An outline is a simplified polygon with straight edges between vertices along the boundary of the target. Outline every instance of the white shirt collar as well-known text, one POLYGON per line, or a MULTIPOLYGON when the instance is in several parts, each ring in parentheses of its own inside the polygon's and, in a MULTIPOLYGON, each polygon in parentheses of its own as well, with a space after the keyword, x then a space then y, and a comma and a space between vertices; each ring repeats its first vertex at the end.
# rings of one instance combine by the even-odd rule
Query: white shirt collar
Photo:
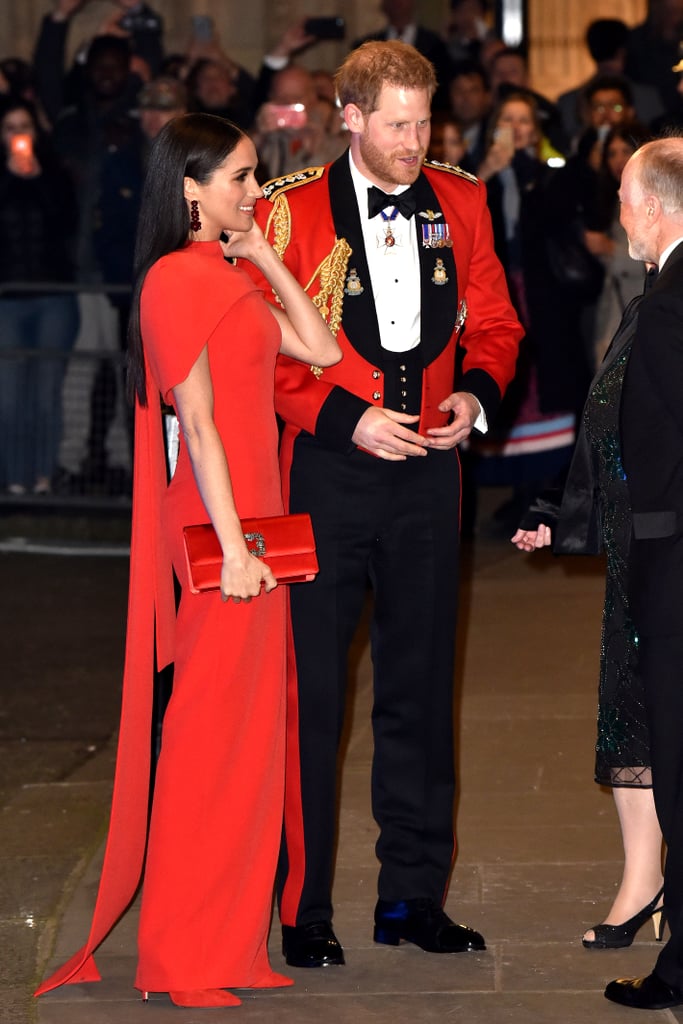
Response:
POLYGON ((388 40, 399 40, 407 44, 414 46, 417 35, 417 23, 410 23, 400 34, 394 26, 389 25, 386 34, 388 40))
MULTIPOLYGON (((367 192, 368 188, 372 187, 376 184, 370 180, 360 171, 355 163, 350 149, 348 151, 351 175, 361 217, 365 220, 368 218, 368 205, 367 192)), ((408 189, 411 186, 405 185, 398 185, 392 194, 397 196, 408 189)))
POLYGON ((683 240, 683 235, 672 242, 662 253, 659 260, 659 271, 661 272, 667 260, 673 251, 683 240))

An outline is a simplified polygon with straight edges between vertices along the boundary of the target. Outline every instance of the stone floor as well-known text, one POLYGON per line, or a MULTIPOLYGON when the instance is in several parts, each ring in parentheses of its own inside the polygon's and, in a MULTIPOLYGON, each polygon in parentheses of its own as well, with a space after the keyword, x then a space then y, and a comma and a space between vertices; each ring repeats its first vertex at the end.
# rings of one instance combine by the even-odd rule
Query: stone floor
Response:
MULTIPOLYGON (((558 560, 546 553, 523 557, 503 540, 481 534, 469 551, 464 574, 458 685, 459 780, 458 856, 447 906, 452 916, 484 932, 488 947, 485 953, 435 957, 407 944, 393 949, 372 944, 371 921, 375 898, 374 824, 369 810, 369 660, 365 628, 357 637, 355 699, 350 713, 342 793, 338 866, 335 884, 335 928, 346 950, 347 966, 319 971, 290 970, 295 988, 243 996, 240 1010, 179 1010, 158 994, 143 1006, 133 988, 136 907, 131 910, 101 948, 97 961, 105 980, 97 985, 70 986, 32 1003, 26 999, 36 978, 70 955, 85 939, 96 886, 112 769, 112 743, 103 740, 106 729, 95 720, 89 734, 73 725, 70 736, 52 737, 62 772, 9 788, 4 813, 0 922, 6 964, 0 987, 0 1020, 9 1024, 87 1024, 222 1021, 347 1024, 464 1021, 473 1024, 617 1024, 630 1021, 683 1021, 683 1011, 646 1013, 621 1009, 603 999, 604 984, 613 977, 650 972, 658 948, 647 925, 629 950, 592 952, 583 949, 578 937, 605 912, 620 872, 620 842, 611 797, 591 783, 602 573, 599 560, 558 560)), ((122 597, 119 566, 100 561, 100 578, 122 597)), ((285 969, 277 945, 277 926, 273 929, 272 958, 275 969, 285 969)), ((120 610, 110 616, 111 632, 120 631, 120 610)), ((118 657, 110 658, 109 670, 118 671, 118 657)))

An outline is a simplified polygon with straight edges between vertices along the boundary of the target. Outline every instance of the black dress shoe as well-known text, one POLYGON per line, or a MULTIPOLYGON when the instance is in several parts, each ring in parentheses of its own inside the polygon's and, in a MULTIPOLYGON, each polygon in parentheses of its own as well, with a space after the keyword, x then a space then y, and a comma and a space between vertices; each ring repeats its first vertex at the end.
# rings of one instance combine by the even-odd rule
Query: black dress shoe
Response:
POLYGON ((642 978, 618 979, 610 982, 606 987, 604 994, 606 998, 616 1003, 629 1007, 650 1010, 656 1010, 672 1007, 683 1004, 683 991, 667 984, 654 973, 642 978))
POLYGON ((301 926, 282 926, 283 943, 282 948, 287 964, 294 967, 311 968, 324 967, 332 965, 343 965, 345 961, 342 947, 328 922, 321 921, 301 926))
POLYGON ((374 942, 396 946, 402 940, 414 943, 427 952, 446 953, 481 951, 486 949, 484 938, 476 931, 464 925, 455 924, 437 904, 428 899, 413 899, 413 900, 393 902, 379 900, 375 909, 374 942))

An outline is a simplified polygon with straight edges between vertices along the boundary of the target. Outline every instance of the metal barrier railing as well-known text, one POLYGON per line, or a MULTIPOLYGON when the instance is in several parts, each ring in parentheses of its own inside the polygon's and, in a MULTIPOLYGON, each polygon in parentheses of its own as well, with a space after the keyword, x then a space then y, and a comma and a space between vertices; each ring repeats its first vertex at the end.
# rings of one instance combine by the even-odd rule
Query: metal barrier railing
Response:
POLYGON ((132 412, 125 399, 124 379, 125 367, 124 336, 130 287, 122 285, 42 282, 22 283, 0 283, 0 505, 3 510, 42 508, 93 508, 127 510, 130 505, 132 465, 132 412), (69 345, 54 319, 55 338, 59 332, 60 345, 51 344, 50 299, 76 295, 80 324, 69 345), (39 311, 43 319, 32 324, 31 316, 39 311))

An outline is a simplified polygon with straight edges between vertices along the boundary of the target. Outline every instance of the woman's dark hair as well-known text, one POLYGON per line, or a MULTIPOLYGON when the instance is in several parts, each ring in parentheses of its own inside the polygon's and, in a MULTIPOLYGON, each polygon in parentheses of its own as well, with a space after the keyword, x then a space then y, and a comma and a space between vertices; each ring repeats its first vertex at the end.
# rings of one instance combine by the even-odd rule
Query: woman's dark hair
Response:
POLYGON ((140 298, 147 271, 163 256, 183 248, 188 244, 190 221, 188 206, 184 197, 184 177, 205 185, 245 135, 239 128, 225 119, 210 114, 194 113, 175 118, 160 131, 151 150, 143 189, 136 241, 134 264, 134 284, 128 333, 128 390, 131 401, 137 396, 142 406, 147 402, 143 347, 140 324, 140 298))
POLYGON ((486 149, 490 147, 494 140, 498 122, 504 108, 512 102, 520 102, 527 106, 532 118, 536 132, 535 153, 538 154, 543 132, 539 111, 538 104, 532 95, 527 90, 512 90, 499 99, 489 117, 486 138, 486 149))
MULTIPOLYGON (((5 117, 18 109, 28 114, 32 122, 35 135, 34 149, 37 160, 44 169, 52 169, 62 165, 56 154, 49 135, 42 128, 38 112, 35 105, 29 100, 17 95, 10 95, 0 98, 0 125, 4 121, 5 117)), ((1 149, 7 157, 7 150, 3 143, 1 149)))
POLYGON ((628 122, 614 125, 606 136, 603 143, 601 160, 598 172, 594 197, 595 211, 591 228, 595 230, 607 231, 613 221, 618 204, 618 193, 620 182, 614 178, 609 168, 608 155, 611 143, 616 140, 623 140, 634 152, 652 137, 648 128, 637 122, 628 122))
POLYGON ((219 63, 210 58, 202 57, 193 62, 189 69, 185 79, 185 83, 191 103, 196 107, 198 106, 197 93, 198 83, 202 73, 205 69, 219 63))
POLYGON ((16 110, 20 110, 26 112, 29 116, 32 122, 34 131, 37 138, 41 135, 41 129, 35 105, 30 101, 15 94, 10 94, 5 96, 0 96, 0 124, 4 121, 5 117, 16 110))

